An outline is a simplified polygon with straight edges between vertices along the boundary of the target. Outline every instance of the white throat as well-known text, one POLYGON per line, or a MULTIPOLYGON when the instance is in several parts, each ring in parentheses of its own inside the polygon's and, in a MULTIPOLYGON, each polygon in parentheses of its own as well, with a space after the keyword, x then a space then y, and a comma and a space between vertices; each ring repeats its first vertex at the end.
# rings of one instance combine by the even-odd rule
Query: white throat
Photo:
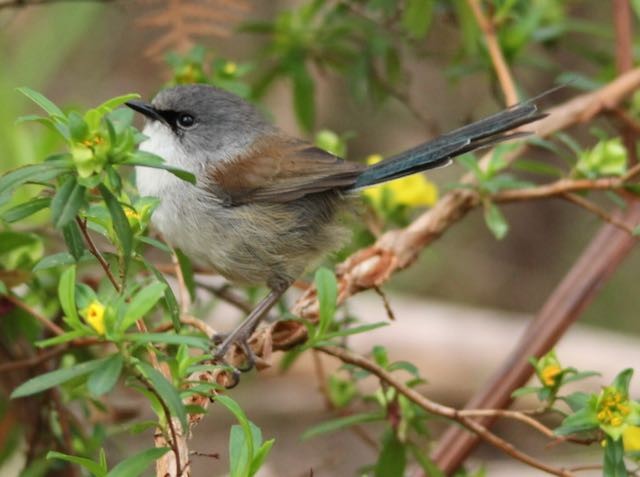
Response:
MULTIPOLYGON (((188 170, 185 158, 185 152, 171 130, 165 125, 157 121, 146 124, 142 132, 148 138, 140 144, 139 150, 152 153, 163 158, 166 164, 188 170)), ((168 187, 175 184, 180 180, 170 173, 164 170, 138 166, 136 169, 136 181, 139 191, 142 196, 152 196, 162 198, 162 192, 168 187)))

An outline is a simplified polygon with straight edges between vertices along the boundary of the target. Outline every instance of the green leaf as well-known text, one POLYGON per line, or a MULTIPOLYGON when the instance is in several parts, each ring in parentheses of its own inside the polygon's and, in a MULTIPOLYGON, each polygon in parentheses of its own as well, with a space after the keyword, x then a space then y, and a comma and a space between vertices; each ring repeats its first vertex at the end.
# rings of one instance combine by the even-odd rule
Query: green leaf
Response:
POLYGON ((125 314, 123 319, 119 326, 119 330, 123 331, 127 329, 135 323, 139 319, 143 318, 156 304, 164 295, 166 284, 159 282, 154 282, 141 289, 131 300, 127 306, 125 314))
POLYGON ((47 339, 34 342, 36 346, 42 348, 59 345, 60 344, 66 343, 90 334, 89 330, 83 329, 79 329, 72 331, 47 339))
POLYGON ((167 165, 161 157, 144 151, 138 151, 130 158, 123 162, 123 164, 135 166, 140 166, 166 170, 177 177, 192 184, 196 184, 196 179, 195 175, 187 171, 167 165))
POLYGON ((489 201, 484 201, 484 217, 486 225, 496 238, 496 239, 500 240, 504 238, 509 230, 509 226, 504 216, 498 207, 493 203, 489 201))
POLYGON ((292 68, 290 72, 293 83, 293 94, 294 110, 298 121, 305 131, 309 132, 313 130, 315 119, 315 87, 314 82, 303 62, 298 62, 292 68))
POLYGON ((177 345, 185 345, 191 348, 198 348, 207 351, 211 350, 211 342, 209 339, 195 336, 188 336, 165 333, 141 333, 139 334, 128 334, 124 335, 124 338, 137 343, 159 343, 177 345))
POLYGON ((58 160, 54 161, 49 161, 42 163, 28 165, 9 171, 0 178, 0 195, 29 181, 45 182, 54 178, 66 171, 70 169, 71 162, 67 160, 58 160))
POLYGON ((622 439, 613 440, 610 436, 606 436, 604 448, 603 477, 628 477, 628 473, 624 461, 624 448, 622 439))
POLYGON ((170 314, 173 326, 175 332, 179 332, 181 328, 180 315, 180 307, 172 290, 162 273, 159 272, 155 266, 146 260, 142 259, 146 268, 152 272, 156 278, 166 286, 164 294, 164 299, 170 314))
POLYGON ((195 284, 193 268, 191 262, 187 256, 179 249, 175 249, 175 253, 177 257, 182 274, 184 279, 185 285, 189 293, 192 302, 194 302, 196 298, 196 284, 195 284))
POLYGON ((307 439, 331 432, 355 425, 385 420, 385 414, 379 410, 375 412, 365 413, 361 413, 326 421, 305 431, 300 438, 307 439))
POLYGON ((68 116, 68 122, 70 134, 72 139, 76 142, 80 142, 86 139, 89 133, 89 129, 86 123, 80 114, 74 111, 72 111, 68 116))
POLYGON ((16 89, 39 106, 50 115, 62 118, 66 117, 65 116, 61 109, 51 101, 42 94, 31 89, 27 87, 21 87, 16 89))
POLYGON ((485 179, 485 174, 479 166, 477 161, 472 154, 465 154, 455 159, 459 162, 468 170, 473 173, 476 179, 481 182, 485 179))
POLYGON ((171 416, 165 416, 167 420, 174 416, 179 419, 183 429, 187 429, 187 416, 185 408, 177 389, 166 379, 164 375, 146 363, 140 361, 137 365, 150 382, 153 387, 160 396, 170 411, 171 416))
POLYGON ((544 162, 533 160, 523 159, 519 159, 512 164, 513 169, 536 174, 554 177, 562 177, 563 173, 561 169, 551 165, 544 162))
POLYGON ((47 207, 51 204, 51 199, 47 197, 48 198, 36 198, 13 207, 3 212, 1 217, 5 222, 10 223, 16 222, 30 216, 47 207))
POLYGON ((75 176, 70 176, 57 191, 51 203, 52 220, 53 226, 59 229, 65 226, 75 219, 78 212, 85 203, 85 187, 79 184, 75 176))
POLYGON ((233 425, 230 430, 229 445, 230 477, 249 477, 252 475, 251 470, 251 465, 253 461, 252 449, 261 444, 262 440, 261 430, 252 423, 248 421, 250 432, 248 436, 245 431, 242 425, 233 425))
POLYGON ((102 114, 106 114, 121 106, 126 102, 131 100, 140 98, 141 96, 136 93, 130 93, 124 95, 118 96, 110 99, 104 102, 97 107, 95 109, 102 113, 102 114))
POLYGON ((388 431, 383 440, 383 446, 376 464, 374 475, 376 477, 403 477, 406 465, 406 454, 404 445, 393 432, 388 431))
POLYGON ((560 426, 554 430, 555 434, 560 435, 567 435, 587 431, 594 430, 599 427, 599 422, 597 418, 595 410, 589 405, 570 415, 565 418, 560 426))
POLYGON ((368 332, 372 330, 387 326, 390 324, 387 322, 378 322, 343 329, 335 332, 325 333, 322 337, 322 341, 328 341, 333 339, 337 337, 343 337, 368 332))
POLYGON ((160 458, 170 450, 169 448, 151 448, 134 455, 120 462, 108 472, 107 477, 138 477, 153 463, 160 458))
POLYGON ((424 37, 428 30, 432 20, 435 1, 433 0, 408 0, 405 7, 402 19, 402 24, 404 28, 409 34, 411 36, 418 39, 424 37))
POLYGON ((251 464, 250 473, 251 476, 255 475, 261 467, 266 459, 272 447, 275 442, 275 439, 270 439, 262 444, 259 448, 257 452, 255 453, 254 458, 251 464))
POLYGON ((634 372, 633 368, 627 368, 621 372, 615 377, 612 383, 613 388, 614 387, 624 395, 628 396, 629 392, 629 388, 630 382, 634 372))
POLYGON ((69 455, 54 451, 49 451, 46 456, 46 459, 56 459, 68 462, 82 466, 90 472, 96 477, 103 477, 107 474, 106 470, 98 463, 92 460, 87 458, 69 455))
POLYGON ((59 253, 43 257, 33 268, 32 271, 37 271, 56 267, 64 265, 70 265, 76 262, 73 256, 67 252, 61 252, 59 253))
MULTIPOLYGON (((429 456, 427 452, 426 454, 423 449, 416 445, 410 443, 408 447, 414 457, 424 472, 426 476, 431 477, 446 477, 444 473, 437 465, 429 456)), ((482 477, 485 475, 479 472, 470 475, 470 477, 482 477)))
POLYGON ((107 358, 104 365, 92 372, 87 381, 87 387, 90 393, 94 396, 100 396, 111 390, 116 383, 121 373, 124 362, 122 355, 119 352, 107 358))
POLYGON ((85 243, 78 224, 74 220, 62 228, 63 237, 66 245, 69 251, 76 261, 80 259, 84 255, 85 249, 85 243))
POLYGON ((78 316, 75 298, 76 268, 75 265, 66 269, 61 275, 58 287, 58 295, 61 307, 65 315, 65 320, 74 328, 82 328, 82 324, 78 316))
POLYGON ((600 373, 593 371, 584 371, 582 372, 576 372, 571 374, 567 374, 563 376, 562 381, 562 386, 568 383, 586 379, 592 377, 596 376, 600 376, 600 373))
POLYGON ((233 432, 233 427, 230 437, 230 455, 231 477, 248 477, 251 463, 254 457, 254 432, 249 421, 244 412, 236 402, 228 396, 220 394, 216 396, 215 401, 221 404, 229 410, 235 416, 239 423, 244 437, 243 446, 246 450, 241 452, 238 449, 238 431, 233 432), (246 455, 246 460, 241 457, 246 455))
POLYGON ((584 408, 587 404, 589 399, 589 394, 582 392, 576 392, 564 397, 560 397, 559 399, 563 400, 570 408, 574 413, 584 408))
POLYGON ((12 399, 28 396, 59 385, 73 379, 90 373, 104 365, 106 359, 97 359, 95 360, 87 361, 71 367, 60 369, 44 374, 35 377, 18 386, 11 394, 12 399))
POLYGON ((316 335, 318 338, 323 337, 330 327, 332 323, 336 309, 337 299, 337 284, 335 276, 332 272, 325 268, 320 268, 316 271, 315 278, 319 307, 319 322, 316 335))
POLYGON ((115 197, 103 183, 98 186, 112 219, 114 229, 120 243, 125 259, 131 255, 133 244, 133 236, 129 222, 125 215, 121 205, 115 197))
POLYGON ((541 388, 540 387, 532 386, 525 386, 519 388, 512 392, 511 397, 514 398, 520 397, 526 395, 538 392, 541 388))

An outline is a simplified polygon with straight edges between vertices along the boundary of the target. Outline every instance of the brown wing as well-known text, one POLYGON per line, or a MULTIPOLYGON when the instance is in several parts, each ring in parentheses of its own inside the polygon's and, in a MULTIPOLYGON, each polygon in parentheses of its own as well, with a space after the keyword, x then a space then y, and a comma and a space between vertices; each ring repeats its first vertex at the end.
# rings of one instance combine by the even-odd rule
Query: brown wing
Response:
POLYGON ((321 149, 302 141, 282 136, 273 136, 256 141, 244 155, 231 162, 213 165, 207 174, 212 191, 223 199, 225 205, 240 205, 255 202, 273 202, 280 203, 292 201, 307 195, 333 189, 347 188, 355 183, 356 179, 365 167, 361 164, 345 161, 321 149))

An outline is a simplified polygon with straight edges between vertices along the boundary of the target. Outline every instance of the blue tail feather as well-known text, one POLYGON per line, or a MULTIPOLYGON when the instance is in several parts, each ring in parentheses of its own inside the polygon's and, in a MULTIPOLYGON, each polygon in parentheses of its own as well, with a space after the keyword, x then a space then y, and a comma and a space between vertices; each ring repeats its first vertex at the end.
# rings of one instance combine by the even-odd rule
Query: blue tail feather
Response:
POLYGON ((523 125, 539 120, 547 115, 539 113, 536 105, 531 100, 514 106, 448 133, 387 159, 364 170, 358 177, 353 187, 357 189, 396 179, 407 175, 441 166, 449 162, 452 158, 474 150, 528 134, 520 132, 510 132, 523 125))

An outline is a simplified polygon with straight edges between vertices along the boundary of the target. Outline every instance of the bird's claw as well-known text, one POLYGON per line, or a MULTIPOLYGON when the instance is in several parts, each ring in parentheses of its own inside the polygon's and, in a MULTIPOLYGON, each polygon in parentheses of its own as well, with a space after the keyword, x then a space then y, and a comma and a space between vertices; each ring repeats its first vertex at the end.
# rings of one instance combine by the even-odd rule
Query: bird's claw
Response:
POLYGON ((250 371, 255 367, 256 357, 248 342, 248 338, 244 337, 236 337, 230 340, 228 336, 217 334, 212 337, 212 341, 214 345, 213 359, 214 363, 221 365, 229 369, 232 379, 231 384, 225 386, 228 390, 238 385, 241 373, 245 373, 250 371), (225 357, 227 353, 233 346, 239 347, 242 351, 245 359, 241 366, 235 366, 230 364, 225 357))

